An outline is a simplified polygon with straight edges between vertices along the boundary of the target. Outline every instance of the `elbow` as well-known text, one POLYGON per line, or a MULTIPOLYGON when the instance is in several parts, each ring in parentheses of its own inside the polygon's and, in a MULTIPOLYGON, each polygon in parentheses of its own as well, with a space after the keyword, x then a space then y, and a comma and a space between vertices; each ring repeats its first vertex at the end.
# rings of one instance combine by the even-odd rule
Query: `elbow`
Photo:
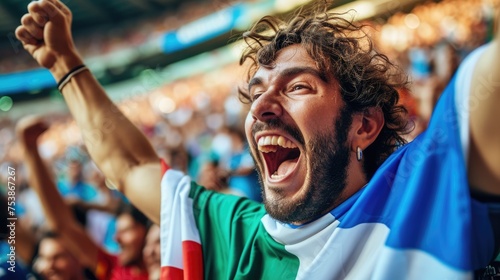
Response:
POLYGON ((112 157, 107 159, 103 162, 102 171, 106 178, 106 182, 111 188, 116 189, 122 192, 127 180, 128 175, 132 173, 136 170, 138 170, 145 166, 152 164, 159 164, 160 160, 156 154, 154 154, 147 157, 143 157, 139 158, 130 156, 124 156, 112 158, 112 157))

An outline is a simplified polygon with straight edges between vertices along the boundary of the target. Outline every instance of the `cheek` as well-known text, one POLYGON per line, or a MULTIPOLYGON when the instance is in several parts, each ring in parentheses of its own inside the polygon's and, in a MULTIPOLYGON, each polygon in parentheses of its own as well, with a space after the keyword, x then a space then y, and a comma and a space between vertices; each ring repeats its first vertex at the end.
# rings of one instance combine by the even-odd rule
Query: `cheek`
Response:
POLYGON ((246 118, 245 121, 245 133, 247 138, 249 138, 251 135, 252 125, 254 121, 254 120, 250 113, 248 113, 246 118))
POLYGON ((133 243, 134 237, 133 239, 133 234, 129 232, 125 233, 122 233, 120 236, 120 241, 125 245, 131 245, 133 243))
POLYGON ((314 135, 320 132, 328 131, 334 129, 335 120, 338 116, 335 114, 333 106, 328 108, 323 107, 314 110, 313 112, 309 110, 302 115, 300 120, 297 124, 303 133, 305 138, 311 138, 311 133, 314 137, 314 135))
POLYGON ((252 127, 254 123, 254 120, 250 113, 249 113, 246 118, 245 123, 245 131, 246 141, 252 153, 254 149, 254 144, 252 140, 251 139, 253 138, 252 131, 252 127))
POLYGON ((159 257, 161 255, 160 248, 160 244, 158 244, 153 250, 155 256, 159 257))
POLYGON ((144 257, 148 257, 150 256, 152 251, 150 246, 148 245, 149 246, 145 246, 142 251, 144 257))

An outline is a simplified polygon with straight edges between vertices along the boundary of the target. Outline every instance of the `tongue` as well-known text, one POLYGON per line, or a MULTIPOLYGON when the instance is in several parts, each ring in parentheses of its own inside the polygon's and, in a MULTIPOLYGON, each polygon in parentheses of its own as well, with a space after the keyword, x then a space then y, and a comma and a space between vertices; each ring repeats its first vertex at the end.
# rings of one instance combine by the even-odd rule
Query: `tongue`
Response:
POLYGON ((287 160, 281 163, 276 172, 278 176, 279 175, 286 175, 293 170, 297 163, 298 159, 299 158, 297 158, 293 159, 287 160))

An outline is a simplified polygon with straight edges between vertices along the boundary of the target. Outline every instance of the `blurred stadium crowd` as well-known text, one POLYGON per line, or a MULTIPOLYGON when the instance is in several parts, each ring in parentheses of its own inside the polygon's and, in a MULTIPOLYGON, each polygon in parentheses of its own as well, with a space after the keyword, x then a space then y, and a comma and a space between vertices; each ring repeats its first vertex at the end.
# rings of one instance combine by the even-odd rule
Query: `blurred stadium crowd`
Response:
MULTIPOLYGON (((216 0, 212 1, 180 2, 180 6, 176 11, 166 10, 162 15, 151 18, 139 20, 135 19, 131 19, 121 24, 111 26, 98 32, 91 30, 84 31, 75 37, 76 44, 81 54, 86 58, 98 57, 121 49, 125 47, 128 48, 138 46, 157 37, 157 35, 163 32, 176 29, 187 23, 195 20, 212 13, 235 2, 234 0, 216 0)), ((8 50, 0 48, 0 73, 10 73, 24 70, 39 67, 33 59, 25 52, 15 57, 8 55, 8 50)))
MULTIPOLYGON (((150 94, 121 101, 119 106, 132 121, 148 135, 159 154, 176 169, 185 171, 207 188, 260 200, 260 192, 251 157, 246 149, 245 138, 241 129, 247 109, 237 98, 237 91, 244 71, 236 64, 231 64, 216 71, 178 80, 155 89, 150 94)), ((415 125, 409 140, 419 134, 426 126, 436 102, 461 60, 472 50, 490 40, 493 33, 493 1, 481 0, 445 0, 440 2, 426 2, 417 6, 409 13, 398 12, 385 19, 371 19, 364 22, 368 27, 367 32, 374 37, 378 48, 409 73, 412 81, 411 92, 401 92, 401 100, 407 107, 415 125)), ((52 125, 40 143, 40 152, 54 172, 59 190, 69 204, 82 213, 88 232, 94 241, 110 252, 117 254, 121 252, 123 244, 114 237, 116 233, 116 216, 120 207, 127 204, 126 199, 108 185, 88 157, 75 124, 67 114, 48 114, 44 118, 52 125)), ((167 14, 158 18, 91 34, 89 39, 88 34, 76 38, 77 47, 85 57, 93 57, 142 43, 154 37, 155 33, 178 27, 192 20, 212 12, 216 7, 227 5, 230 1, 216 1, 217 5, 210 3, 186 4, 178 14, 167 14)), ((7 115, 0 119, 0 170, 6 170, 9 165, 17 169, 17 214, 22 224, 39 239, 46 229, 45 216, 36 195, 29 187, 14 129, 16 121, 7 115)), ((4 57, 0 49, 0 74, 35 68, 35 63, 27 54, 17 57, 4 57)), ((1 172, 0 185, 6 182, 6 172, 1 172)), ((33 263, 35 269, 43 273, 43 267, 33 263)), ((0 191, 5 192, 6 187, 2 186, 0 191)))

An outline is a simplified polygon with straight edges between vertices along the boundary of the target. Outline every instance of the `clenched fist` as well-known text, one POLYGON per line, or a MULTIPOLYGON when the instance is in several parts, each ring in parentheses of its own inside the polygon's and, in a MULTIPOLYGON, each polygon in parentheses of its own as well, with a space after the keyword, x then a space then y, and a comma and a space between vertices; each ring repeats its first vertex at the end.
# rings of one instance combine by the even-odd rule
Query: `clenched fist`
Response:
POLYGON ((16 131, 18 138, 23 146, 27 149, 36 149, 37 145, 37 141, 40 136, 48 129, 48 125, 44 122, 42 118, 37 116, 27 116, 22 119, 17 123, 16 127, 16 131))
POLYGON ((17 38, 22 42, 23 46, 34 58, 40 65, 50 70, 57 81, 71 69, 76 66, 83 63, 75 48, 71 33, 72 13, 64 4, 57 0, 42 0, 31 2, 28 6, 28 13, 21 18, 21 25, 17 28, 15 33, 17 38))

